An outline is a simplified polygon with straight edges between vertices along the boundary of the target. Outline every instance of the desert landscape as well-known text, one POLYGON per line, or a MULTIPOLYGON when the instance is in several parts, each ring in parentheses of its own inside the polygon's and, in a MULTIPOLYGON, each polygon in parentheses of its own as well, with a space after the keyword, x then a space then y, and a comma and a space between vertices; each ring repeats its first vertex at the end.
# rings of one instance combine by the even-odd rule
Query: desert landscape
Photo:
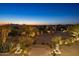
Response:
POLYGON ((78 24, 72 25, 67 24, 69 25, 27 25, 11 24, 7 24, 5 25, 1 25, 0 28, 0 55, 8 55, 6 56, 11 55, 11 56, 13 55, 17 56, 17 55, 21 56, 19 55, 30 56, 79 56, 79 49, 78 51, 79 47, 79 26, 78 24))

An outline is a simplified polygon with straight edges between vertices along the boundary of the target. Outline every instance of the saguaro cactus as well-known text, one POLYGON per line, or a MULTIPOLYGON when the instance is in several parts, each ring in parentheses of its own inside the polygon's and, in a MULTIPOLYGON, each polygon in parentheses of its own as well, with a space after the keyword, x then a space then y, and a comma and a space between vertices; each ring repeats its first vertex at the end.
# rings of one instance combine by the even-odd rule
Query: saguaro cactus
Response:
POLYGON ((2 42, 5 43, 8 36, 8 33, 11 31, 7 28, 2 28, 1 35, 2 33, 2 42))
POLYGON ((1 38, 0 39, 1 39, 0 48, 0 52, 5 52, 9 50, 9 48, 10 42, 9 44, 7 43, 8 41, 7 42, 8 35, 10 31, 9 27, 5 26, 1 26, 0 29, 1 34, 1 38))

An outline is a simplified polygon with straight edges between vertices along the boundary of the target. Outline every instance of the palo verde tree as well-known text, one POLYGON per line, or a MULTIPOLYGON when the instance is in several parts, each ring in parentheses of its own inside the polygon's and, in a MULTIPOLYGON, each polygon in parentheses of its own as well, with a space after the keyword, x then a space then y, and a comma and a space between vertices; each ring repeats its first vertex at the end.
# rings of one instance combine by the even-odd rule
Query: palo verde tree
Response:
MULTIPOLYGON (((51 40, 52 45, 54 49, 53 52, 54 57, 56 55, 60 55, 61 54, 60 47, 60 42, 62 38, 62 36, 54 36, 51 40)), ((51 53, 52 53, 52 52, 51 51, 51 53)))
POLYGON ((33 37, 34 38, 37 31, 36 28, 29 26, 23 25, 20 30, 20 35, 18 39, 19 39, 19 43, 18 43, 21 50, 22 48, 22 52, 20 53, 27 55, 29 55, 30 48, 29 48, 33 43, 34 41, 33 37))

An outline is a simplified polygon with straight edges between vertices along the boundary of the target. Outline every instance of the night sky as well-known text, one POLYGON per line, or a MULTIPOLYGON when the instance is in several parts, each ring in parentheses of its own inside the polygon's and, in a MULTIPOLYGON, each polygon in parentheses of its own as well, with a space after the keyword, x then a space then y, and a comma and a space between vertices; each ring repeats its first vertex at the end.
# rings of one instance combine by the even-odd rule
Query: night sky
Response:
POLYGON ((39 3, 35 4, 37 3, 33 4, 35 3, 30 4, 32 3, 5 3, 7 4, 3 3, 5 4, 1 3, 3 4, 0 3, 0 22, 7 22, 11 23, 24 24, 72 24, 79 23, 79 4, 75 3, 77 4, 70 4, 62 3, 64 4, 59 3, 59 4, 54 3, 48 4, 50 3, 42 3, 44 4, 39 3))

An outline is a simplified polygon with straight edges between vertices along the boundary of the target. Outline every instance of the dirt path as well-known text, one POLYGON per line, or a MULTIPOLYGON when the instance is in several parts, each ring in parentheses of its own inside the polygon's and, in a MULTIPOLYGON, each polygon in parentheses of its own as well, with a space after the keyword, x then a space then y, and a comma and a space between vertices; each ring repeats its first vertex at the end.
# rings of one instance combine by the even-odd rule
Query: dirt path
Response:
POLYGON ((62 46, 62 56, 79 56, 79 42, 77 43, 76 43, 71 46, 62 46))
POLYGON ((31 47, 30 56, 46 56, 50 54, 51 50, 49 46, 45 45, 35 45, 31 47))

